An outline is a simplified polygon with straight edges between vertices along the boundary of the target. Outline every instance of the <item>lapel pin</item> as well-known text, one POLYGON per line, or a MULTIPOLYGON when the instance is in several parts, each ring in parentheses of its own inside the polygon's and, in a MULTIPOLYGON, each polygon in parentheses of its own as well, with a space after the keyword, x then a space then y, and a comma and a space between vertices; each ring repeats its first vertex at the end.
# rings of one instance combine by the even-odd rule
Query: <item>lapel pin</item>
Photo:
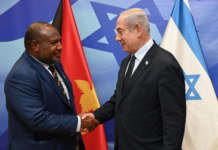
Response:
POLYGON ((145 64, 148 65, 148 61, 146 61, 145 64))
POLYGON ((65 78, 66 78, 63 73, 62 72, 62 76, 65 78))

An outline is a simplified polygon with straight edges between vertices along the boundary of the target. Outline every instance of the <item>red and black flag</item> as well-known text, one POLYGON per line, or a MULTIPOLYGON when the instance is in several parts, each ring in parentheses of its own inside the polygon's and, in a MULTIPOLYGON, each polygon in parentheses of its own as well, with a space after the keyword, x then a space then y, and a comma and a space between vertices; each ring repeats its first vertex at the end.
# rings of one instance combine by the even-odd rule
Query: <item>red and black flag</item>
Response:
MULTIPOLYGON (((61 56, 61 62, 63 66, 65 71, 69 78, 72 84, 75 97, 74 100, 77 112, 79 115, 83 111, 91 112, 96 109, 100 107, 98 99, 95 90, 94 86, 89 70, 81 42, 75 21, 71 6, 69 0, 61 0, 53 22, 53 26, 55 26, 61 35, 62 39, 61 41, 63 48, 61 56)), ((85 134, 86 133, 82 133, 83 140, 86 148, 86 150, 108 150, 104 129, 103 125, 99 125, 93 132, 85 134)))

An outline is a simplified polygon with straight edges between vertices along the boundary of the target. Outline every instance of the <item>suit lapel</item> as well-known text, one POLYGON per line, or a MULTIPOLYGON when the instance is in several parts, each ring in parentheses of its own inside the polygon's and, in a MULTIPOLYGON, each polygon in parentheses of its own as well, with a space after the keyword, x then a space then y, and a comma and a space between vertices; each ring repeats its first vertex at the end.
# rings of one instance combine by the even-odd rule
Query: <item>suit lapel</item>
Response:
POLYGON ((52 89, 57 93, 61 100, 63 100, 66 105, 72 109, 72 107, 70 106, 66 97, 60 89, 60 88, 57 83, 48 71, 36 60, 31 56, 29 56, 31 55, 27 52, 24 53, 26 59, 29 61, 32 68, 36 69, 36 70, 39 74, 42 79, 49 85, 50 85, 51 89, 52 89))
POLYGON ((62 68, 61 70, 61 68, 56 62, 55 67, 57 70, 60 76, 61 76, 65 83, 68 89, 68 92, 71 92, 71 94, 74 94, 70 91, 72 91, 72 87, 70 82, 68 78, 67 77, 67 76, 64 72, 62 68))
MULTIPOLYGON (((154 42, 153 46, 152 46, 143 58, 142 60, 135 71, 134 72, 127 84, 124 90, 121 98, 119 102, 118 100, 118 106, 119 104, 125 97, 129 92, 130 90, 142 74, 150 65, 152 62, 153 58, 155 55, 156 50, 156 46, 157 46, 155 42, 154 42)), ((128 62, 127 63, 128 65, 128 62)))
POLYGON ((131 57, 131 55, 129 55, 122 61, 124 62, 120 65, 122 65, 120 69, 120 73, 118 78, 122 80, 119 80, 118 85, 119 83, 118 88, 121 89, 121 93, 122 95, 123 84, 124 80, 123 80, 125 75, 126 69, 129 61, 131 57))
POLYGON ((56 63, 55 66, 55 67, 57 70, 59 74, 62 78, 63 79, 65 84, 67 87, 71 103, 71 107, 74 111, 75 114, 77 114, 74 101, 74 96, 72 92, 72 86, 69 79, 68 78, 61 66, 60 63, 56 63))
POLYGON ((37 70, 40 75, 44 80, 44 81, 48 83, 51 87, 58 95, 65 104, 66 102, 66 105, 72 109, 68 102, 68 101, 66 97, 63 93, 62 91, 55 80, 54 79, 44 67, 40 64, 38 64, 37 70))

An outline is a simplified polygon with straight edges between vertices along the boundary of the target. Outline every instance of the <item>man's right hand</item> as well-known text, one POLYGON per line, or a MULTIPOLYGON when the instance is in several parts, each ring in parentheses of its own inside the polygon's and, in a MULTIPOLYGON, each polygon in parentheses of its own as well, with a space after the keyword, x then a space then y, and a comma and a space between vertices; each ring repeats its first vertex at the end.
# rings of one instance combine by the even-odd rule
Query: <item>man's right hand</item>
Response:
POLYGON ((79 115, 81 119, 81 130, 85 132, 90 132, 94 130, 100 123, 99 121, 95 119, 94 114, 90 113, 81 112, 83 113, 79 114, 79 115))

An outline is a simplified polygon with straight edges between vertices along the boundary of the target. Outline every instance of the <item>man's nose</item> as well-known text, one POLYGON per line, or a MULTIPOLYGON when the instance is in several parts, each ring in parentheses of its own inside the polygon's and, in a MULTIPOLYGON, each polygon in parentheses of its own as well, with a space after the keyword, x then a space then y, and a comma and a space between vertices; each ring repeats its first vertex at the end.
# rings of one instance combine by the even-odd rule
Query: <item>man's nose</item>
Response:
POLYGON ((61 43, 59 43, 59 46, 58 44, 57 49, 61 51, 63 48, 61 43))
POLYGON ((117 35, 115 39, 117 42, 121 40, 122 39, 118 36, 117 35))

